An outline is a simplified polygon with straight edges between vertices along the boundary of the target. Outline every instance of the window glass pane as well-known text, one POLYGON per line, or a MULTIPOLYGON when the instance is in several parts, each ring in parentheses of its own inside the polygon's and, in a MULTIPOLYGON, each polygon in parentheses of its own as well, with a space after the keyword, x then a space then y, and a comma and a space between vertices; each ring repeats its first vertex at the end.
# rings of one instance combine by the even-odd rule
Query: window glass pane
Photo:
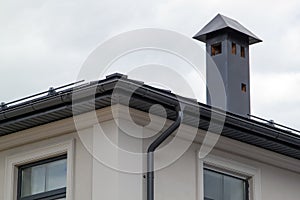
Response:
POLYGON ((40 193, 45 191, 45 174, 46 170, 45 165, 39 165, 41 166, 36 166, 31 168, 25 169, 22 174, 22 181, 23 179, 22 186, 22 196, 26 196, 35 194, 40 193))
POLYGON ((246 182, 246 181, 238 178, 232 177, 232 176, 217 172, 205 169, 204 172, 204 194, 205 200, 246 200, 247 195, 246 182))
MULTIPOLYGON (((20 167, 20 174, 21 179, 19 183, 20 190, 19 197, 28 197, 34 195, 46 194, 48 191, 52 195, 57 192, 57 194, 61 194, 63 190, 56 190, 58 189, 62 189, 66 188, 67 163, 67 160, 64 155, 62 159, 58 158, 50 159, 44 161, 40 161, 35 165, 34 163, 23 166, 20 167)), ((66 198, 58 198, 58 200, 62 200, 66 198)))
POLYGON ((222 175, 214 172, 213 171, 205 170, 204 173, 204 188, 205 200, 222 200, 222 189, 223 191, 222 184, 222 175))
POLYGON ((224 176, 224 200, 244 200, 245 195, 244 192, 244 183, 245 181, 231 177, 227 176, 224 176))
POLYGON ((66 159, 62 160, 50 163, 47 165, 46 184, 46 191, 49 191, 57 189, 66 187, 66 178, 67 166, 66 159))

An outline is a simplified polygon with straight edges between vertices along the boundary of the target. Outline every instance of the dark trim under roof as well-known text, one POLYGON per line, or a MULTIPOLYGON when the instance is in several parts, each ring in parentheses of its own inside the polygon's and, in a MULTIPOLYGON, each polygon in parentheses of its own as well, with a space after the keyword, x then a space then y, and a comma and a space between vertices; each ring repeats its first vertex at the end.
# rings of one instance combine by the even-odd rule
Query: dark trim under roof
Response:
MULTIPOLYGON (((126 97, 132 88, 136 88, 130 99, 129 106, 142 111, 149 112, 149 108, 155 104, 161 104, 166 108, 169 119, 174 119, 176 115, 175 109, 178 104, 178 100, 186 105, 186 115, 184 118, 184 123, 195 126, 195 125, 200 129, 207 130, 213 112, 216 117, 226 115, 225 123, 222 131, 222 135, 229 138, 253 145, 285 155, 293 158, 300 159, 300 135, 291 132, 280 128, 245 117, 222 111, 188 98, 180 97, 166 90, 155 88, 138 81, 132 80, 120 74, 114 74, 107 77, 103 80, 87 83, 57 92, 52 92, 45 96, 39 97, 17 104, 8 107, 2 106, 2 111, 0 108, 0 136, 2 136, 44 124, 52 122, 73 116, 72 107, 76 103, 76 113, 78 114, 87 112, 93 110, 94 108, 99 109, 119 103, 126 105, 126 97), (74 94, 78 97, 72 106, 72 95, 74 94), (201 113, 195 113, 195 110, 201 113)), ((159 110, 153 110, 154 114, 160 114, 159 110)), ((214 119, 215 124, 218 125, 218 120, 214 119)))

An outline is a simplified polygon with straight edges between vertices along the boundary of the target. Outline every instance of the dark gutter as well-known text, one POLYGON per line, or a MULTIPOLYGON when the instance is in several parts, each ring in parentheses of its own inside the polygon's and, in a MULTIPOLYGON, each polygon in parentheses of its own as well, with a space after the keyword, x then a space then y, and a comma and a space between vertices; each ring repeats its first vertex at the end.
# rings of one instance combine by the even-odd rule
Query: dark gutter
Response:
POLYGON ((196 126, 200 129, 207 130, 212 114, 219 116, 227 115, 222 134, 223 136, 263 148, 295 158, 300 160, 300 135, 291 132, 266 123, 262 123, 252 119, 223 111, 201 103, 197 103, 195 100, 178 96, 168 91, 156 88, 146 85, 142 82, 128 79, 126 76, 118 74, 109 76, 106 79, 83 84, 60 92, 35 99, 15 105, 7 107, 0 108, 0 136, 9 134, 36 126, 63 119, 68 117, 72 117, 72 94, 75 93, 79 97, 76 103, 82 107, 78 114, 90 111, 92 104, 96 104, 95 108, 98 109, 112 105, 113 102, 123 104, 127 104, 122 101, 122 96, 126 95, 131 92, 130 88, 137 88, 131 97, 130 107, 141 110, 145 112, 149 112, 149 107, 154 104, 162 104, 166 109, 170 120, 176 120, 176 112, 175 108, 179 101, 187 105, 185 109, 189 110, 183 122, 189 125, 196 126), (192 119, 199 116, 199 113, 195 113, 196 110, 200 110, 200 124, 194 124, 187 121, 188 118, 192 119), (118 90, 118 98, 112 95, 113 90, 118 90), (95 95, 91 95, 91 92, 97 91, 95 95), (95 97, 95 101, 90 101, 95 97))
POLYGON ((157 148, 177 129, 180 125, 182 121, 183 113, 182 111, 178 111, 177 114, 177 116, 175 122, 156 139, 154 140, 148 148, 147 153, 147 200, 154 200, 154 153, 157 148))

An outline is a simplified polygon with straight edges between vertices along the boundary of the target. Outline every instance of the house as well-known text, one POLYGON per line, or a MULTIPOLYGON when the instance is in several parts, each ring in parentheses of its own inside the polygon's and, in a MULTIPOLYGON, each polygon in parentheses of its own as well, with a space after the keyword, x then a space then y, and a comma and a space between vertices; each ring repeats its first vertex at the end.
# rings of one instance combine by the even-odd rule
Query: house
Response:
MULTIPOLYGON (((0 200, 65 199, 69 200, 96 199, 125 199, 136 200, 145 199, 232 200, 300 200, 300 136, 298 131, 273 123, 262 121, 250 116, 249 45, 260 42, 260 39, 236 21, 221 15, 218 15, 194 37, 207 45, 208 59, 212 59, 219 70, 225 85, 226 104, 222 105, 212 99, 214 90, 208 90, 207 105, 185 97, 181 97, 169 91, 153 87, 121 74, 112 74, 101 80, 54 89, 13 102, 1 105, 0 116, 0 200)), ((210 62, 207 64, 207 80, 208 88, 214 88, 214 75, 210 71, 210 62)))

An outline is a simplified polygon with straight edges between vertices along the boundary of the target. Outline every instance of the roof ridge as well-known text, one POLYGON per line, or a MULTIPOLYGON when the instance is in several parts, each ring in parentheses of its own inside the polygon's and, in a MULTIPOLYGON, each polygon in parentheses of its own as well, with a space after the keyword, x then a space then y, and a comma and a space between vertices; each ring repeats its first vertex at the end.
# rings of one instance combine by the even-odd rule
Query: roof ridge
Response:
POLYGON ((229 18, 219 13, 218 14, 216 17, 218 17, 219 16, 228 27, 229 25, 226 20, 226 18, 229 18))

